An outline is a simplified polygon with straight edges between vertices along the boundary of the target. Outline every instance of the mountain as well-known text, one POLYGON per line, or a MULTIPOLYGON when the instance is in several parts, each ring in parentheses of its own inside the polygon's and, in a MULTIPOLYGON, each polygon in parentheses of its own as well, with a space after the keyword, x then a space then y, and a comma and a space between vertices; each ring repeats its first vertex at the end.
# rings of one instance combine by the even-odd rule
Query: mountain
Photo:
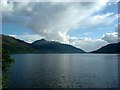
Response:
MULTIPOLYGON (((10 36, 2 35, 0 35, 0 40, 2 36, 2 48, 6 50, 10 53, 85 53, 84 51, 71 45, 65 44, 58 42, 52 41, 48 41, 44 39, 38 40, 30 44, 23 41, 10 36)), ((109 44, 100 48, 100 49, 90 52, 91 53, 120 53, 120 41, 119 43, 109 44)), ((1 43, 0 45, 1 47, 1 43)))
POLYGON ((58 42, 52 41, 48 41, 44 39, 38 40, 30 44, 23 41, 10 36, 2 35, 2 48, 6 50, 10 53, 84 53, 84 51, 73 46, 72 45, 64 44, 58 42))
POLYGON ((35 48, 39 49, 40 50, 44 53, 84 53, 84 51, 75 47, 71 45, 65 44, 58 42, 52 41, 48 41, 44 39, 40 39, 42 40, 38 40, 32 43, 31 45, 35 48))
POLYGON ((93 53, 120 53, 120 42, 118 43, 109 44, 105 46, 104 46, 97 50, 90 52, 93 53))
POLYGON ((41 51, 34 48, 30 45, 30 44, 18 39, 16 39, 13 37, 4 35, 0 35, 2 36, 2 48, 6 50, 10 53, 41 53, 41 51))

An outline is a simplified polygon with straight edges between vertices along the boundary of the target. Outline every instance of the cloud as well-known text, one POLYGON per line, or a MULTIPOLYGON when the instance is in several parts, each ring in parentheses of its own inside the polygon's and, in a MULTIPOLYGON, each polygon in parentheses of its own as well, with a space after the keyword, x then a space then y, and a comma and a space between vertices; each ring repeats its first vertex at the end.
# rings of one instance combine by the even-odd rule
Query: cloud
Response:
POLYGON ((41 35, 33 34, 24 34, 20 35, 8 35, 16 38, 27 42, 30 43, 34 42, 34 41, 42 39, 44 37, 39 36, 41 35))
MULTIPOLYGON (((97 39, 85 38, 81 38, 71 37, 67 37, 69 42, 67 43, 74 46, 78 48, 80 48, 87 52, 88 52, 99 49, 101 47, 109 43, 107 43, 107 42, 101 39, 97 39)), ((23 34, 19 35, 8 35, 14 37, 21 40, 25 41, 29 43, 31 43, 37 40, 39 40, 43 38, 45 38, 40 36, 41 35, 33 34, 23 34)))
POLYGON ((108 42, 109 43, 117 43, 118 41, 118 32, 113 32, 111 33, 107 33, 103 35, 102 39, 108 42))
POLYGON ((11 3, 4 3, 2 4, 3 8, 2 12, 3 15, 2 20, 3 18, 3 23, 9 22, 13 22, 25 27, 29 28, 34 32, 37 34, 38 34, 43 37, 44 37, 49 40, 54 40, 63 42, 67 43, 69 35, 66 33, 70 30, 80 27, 82 25, 82 21, 87 18, 91 16, 94 12, 98 10, 98 8, 100 8, 104 7, 104 6, 107 1, 108 0, 104 0, 104 2, 85 2, 73 3, 57 2, 52 3, 50 2, 44 3, 46 2, 36 2, 38 3, 32 2, 25 2, 17 3, 19 2, 11 3))
POLYGON ((101 14, 89 16, 88 18, 84 19, 82 24, 80 25, 84 27, 88 26, 88 28, 91 27, 99 26, 103 25, 101 26, 106 26, 110 25, 114 22, 116 22, 114 21, 118 19, 118 15, 113 13, 105 13, 107 14, 103 14, 99 15, 101 14))
MULTIPOLYGON (((96 0, 64 0, 66 1, 62 0, 34 0, 35 3, 36 2, 96 2, 96 0)), ((4 1, 8 1, 21 2, 33 2, 34 1, 29 0, 2 0, 2 3, 4 1)), ((117 1, 119 0, 101 0, 103 1, 99 0, 99 2, 114 1, 114 2, 117 1)))
MULTIPOLYGON (((67 43, 72 45, 78 48, 80 48, 87 52, 88 52, 99 49, 101 47, 106 45, 110 43, 117 43, 118 41, 117 33, 118 34, 117 32, 112 32, 114 33, 107 33, 104 35, 103 36, 103 37, 99 39, 95 39, 87 38, 88 37, 84 38, 70 37, 69 36, 67 37, 68 41, 67 43)), ((23 34, 21 35, 8 35, 14 37, 18 39, 23 40, 29 43, 31 43, 37 40, 39 40, 43 38, 45 38, 41 36, 36 34, 23 34)))
MULTIPOLYGON (((96 0, 34 0, 35 3, 36 2, 96 2, 96 0)), ((4 1, 8 1, 21 2, 33 2, 34 1, 29 0, 2 0, 2 3, 4 1)), ((107 1, 112 2, 116 2, 120 1, 120 0, 97 0, 100 2, 106 2, 107 1)))
MULTIPOLYGON (((99 15, 95 15, 94 13, 105 7, 108 0, 103 0, 101 3, 101 0, 97 2, 81 2, 77 3, 73 2, 72 3, 60 2, 46 2, 48 3, 42 2, 14 2, 8 3, 6 2, 2 3, 2 18, 3 24, 6 23, 10 23, 12 22, 24 27, 30 28, 35 34, 31 35, 32 34, 14 35, 9 35, 25 41, 26 41, 30 43, 34 41, 39 39, 44 38, 48 40, 53 40, 65 43, 68 43, 84 50, 87 51, 95 50, 113 41, 108 40, 108 36, 109 37, 115 38, 111 36, 113 36, 114 35, 106 34, 103 36, 103 40, 101 39, 82 38, 70 37, 67 32, 71 30, 73 30, 79 28, 79 29, 83 27, 92 27, 98 25, 109 25, 115 21, 117 19, 115 14, 111 13, 108 13, 99 15)), ((91 34, 91 32, 87 32, 89 33, 85 33, 85 35, 91 34)), ((16 32, 18 32, 17 29, 16 32)))
POLYGON ((95 39, 87 38, 83 38, 79 39, 81 38, 72 37, 70 39, 69 37, 70 44, 82 49, 85 51, 89 52, 95 50, 96 50, 103 46, 109 44, 107 42, 101 39, 95 39))

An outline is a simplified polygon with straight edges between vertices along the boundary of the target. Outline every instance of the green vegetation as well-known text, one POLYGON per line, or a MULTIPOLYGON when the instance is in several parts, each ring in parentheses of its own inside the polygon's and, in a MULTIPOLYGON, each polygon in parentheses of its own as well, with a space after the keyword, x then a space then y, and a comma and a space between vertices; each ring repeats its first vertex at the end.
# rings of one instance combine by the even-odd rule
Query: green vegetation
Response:
POLYGON ((23 54, 28 53, 26 54, 31 53, 40 53, 42 54, 45 53, 43 54, 48 53, 85 53, 84 51, 71 45, 59 43, 59 42, 52 41, 48 41, 44 39, 38 40, 32 43, 31 44, 18 39, 14 39, 16 38, 10 36, 2 35, 2 44, 3 48, 9 52, 11 54, 18 54, 23 53, 21 54, 25 53, 23 54))
POLYGON ((9 51, 7 51, 3 49, 2 50, 2 87, 5 88, 7 83, 7 73, 6 75, 8 68, 9 68, 11 63, 15 61, 14 60, 10 58, 10 56, 8 52, 9 51))
POLYGON ((19 53, 23 53, 21 54, 26 53, 40 53, 40 50, 38 50, 32 47, 30 44, 18 39, 16 39, 13 37, 8 36, 4 35, 2 35, 2 47, 3 49, 8 51, 10 54, 14 54, 15 52, 15 54, 19 53))
POLYGON ((7 70, 10 65, 10 62, 11 64, 14 60, 10 58, 10 56, 8 52, 9 51, 7 51, 3 49, 2 50, 2 69, 3 71, 7 70))

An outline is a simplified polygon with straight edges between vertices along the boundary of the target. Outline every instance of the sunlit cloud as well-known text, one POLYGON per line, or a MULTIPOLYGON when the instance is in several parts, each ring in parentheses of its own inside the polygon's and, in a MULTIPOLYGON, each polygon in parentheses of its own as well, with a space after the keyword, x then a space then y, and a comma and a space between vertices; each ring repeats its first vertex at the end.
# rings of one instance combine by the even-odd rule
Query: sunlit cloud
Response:
MULTIPOLYGON (((80 38, 75 37, 71 37, 68 33, 70 31, 78 29, 81 30, 81 28, 85 27, 88 28, 99 26, 108 26, 108 27, 112 24, 117 20, 119 16, 113 12, 103 13, 102 14, 96 13, 104 9, 108 4, 107 3, 111 0, 101 0, 90 2, 83 2, 86 0, 81 0, 81 2, 76 0, 76 2, 71 2, 74 0, 68 0, 65 2, 62 0, 58 0, 59 2, 54 1, 56 0, 51 0, 54 2, 44 2, 41 0, 38 2, 40 0, 35 0, 34 2, 30 2, 30 0, 29 0, 25 2, 16 2, 10 1, 9 3, 5 0, 2 3, 2 23, 14 23, 22 27, 28 28, 34 32, 34 34, 29 34, 13 35, 9 35, 15 37, 28 42, 30 43, 34 41, 39 39, 44 38, 48 40, 52 40, 57 41, 64 43, 70 44, 83 49, 86 51, 89 51, 94 50, 100 47, 109 43, 113 43, 113 40, 115 41, 117 38, 116 36, 114 37, 112 37, 113 35, 106 33, 108 34, 105 34, 98 39, 95 39, 89 38, 86 36, 92 34, 92 31, 89 31, 83 34, 87 37, 86 38, 78 37, 80 38), (115 40, 114 39, 112 40, 111 41, 107 39, 108 37, 112 39, 112 38, 116 38, 115 40)), ((45 0, 48 1, 52 1, 50 0, 45 0)), ((17 30, 16 28, 16 32, 18 32, 17 30)), ((103 29, 103 27, 100 28, 103 29)), ((117 2, 119 1, 114 1, 117 2)))
POLYGON ((109 43, 117 43, 118 41, 118 32, 113 32, 111 33, 107 33, 103 35, 102 39, 108 42, 109 43))
MULTIPOLYGON (((46 38, 46 39, 59 41, 63 42, 67 42, 67 40, 65 40, 65 38, 67 39, 68 35, 67 34, 68 31, 73 29, 76 28, 80 28, 81 24, 82 24, 83 20, 90 16, 96 11, 96 7, 98 7, 102 8, 103 4, 102 4, 98 2, 89 2, 83 3, 85 2, 75 3, 39 3, 23 2, 21 3, 10 3, 4 4, 3 2, 3 23, 10 21, 8 22, 11 22, 12 21, 26 27, 31 28, 32 31, 40 35, 41 36, 46 38), (7 9, 8 8, 10 9, 7 9)), ((106 3, 105 1, 104 3, 106 3)))

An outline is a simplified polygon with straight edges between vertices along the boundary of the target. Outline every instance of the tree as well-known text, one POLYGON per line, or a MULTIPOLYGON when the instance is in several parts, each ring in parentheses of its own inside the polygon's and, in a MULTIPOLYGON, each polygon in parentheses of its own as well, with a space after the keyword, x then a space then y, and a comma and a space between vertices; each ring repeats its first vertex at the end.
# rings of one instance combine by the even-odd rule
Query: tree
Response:
POLYGON ((7 74, 6 73, 8 69, 10 66, 10 64, 15 60, 11 59, 11 58, 7 50, 3 49, 2 50, 2 73, 3 71, 2 76, 2 85, 4 89, 7 85, 6 86, 7 82, 7 74))
POLYGON ((14 60, 10 58, 10 56, 7 50, 3 49, 2 50, 2 69, 3 71, 7 70, 10 65, 10 62, 11 64, 14 60))

